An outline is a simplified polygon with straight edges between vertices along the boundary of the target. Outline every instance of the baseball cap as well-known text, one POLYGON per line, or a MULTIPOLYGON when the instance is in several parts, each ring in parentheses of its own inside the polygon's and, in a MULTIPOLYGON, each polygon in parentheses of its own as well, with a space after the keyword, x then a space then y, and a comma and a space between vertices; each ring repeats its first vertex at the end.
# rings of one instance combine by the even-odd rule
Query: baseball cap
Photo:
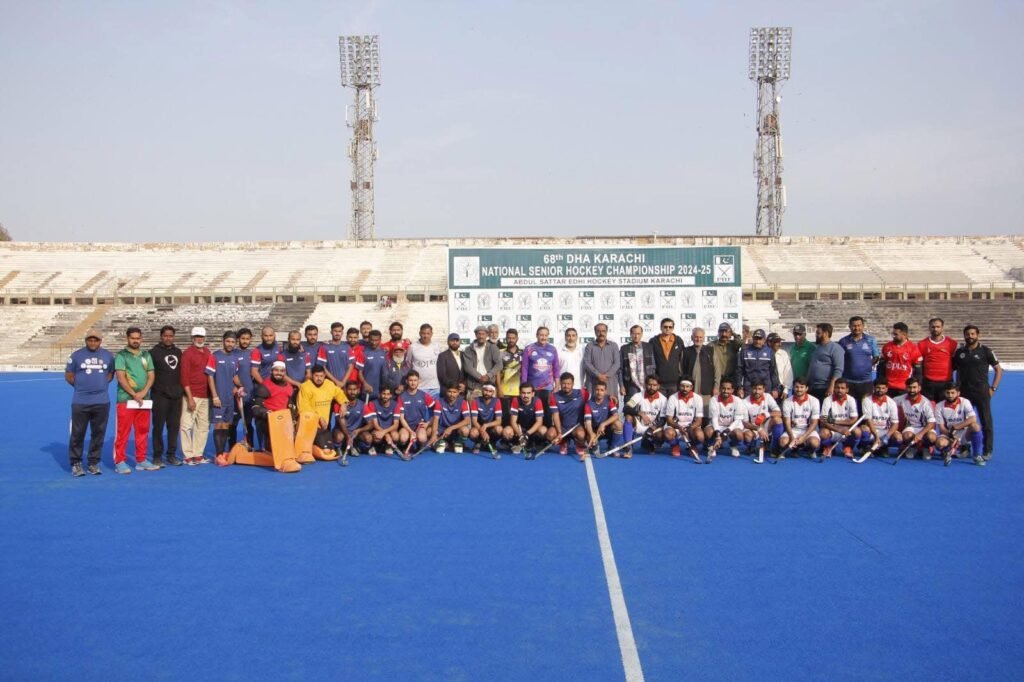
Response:
POLYGON ((96 328, 91 328, 86 331, 84 338, 87 339, 91 338, 95 338, 102 341, 102 335, 96 328))
POLYGON ((723 322, 718 326, 718 331, 719 333, 725 331, 732 331, 732 328, 730 324, 725 322, 723 322))
POLYGON ((275 368, 286 369, 286 365, 284 361, 278 360, 277 360, 272 364, 272 368, 277 369, 275 368))
POLYGON ((773 343, 776 341, 781 341, 782 337, 776 333, 773 332, 768 335, 767 338, 768 343, 773 343))
POLYGON ((447 339, 448 341, 455 340, 461 340, 460 334, 453 332, 448 335, 447 339))
POLYGON ((204 327, 193 327, 191 331, 191 337, 200 336, 204 337, 207 335, 204 327))
POLYGON ((798 324, 793 326, 792 331, 793 333, 806 334, 806 328, 804 324, 798 324))
POLYGON ((753 338, 766 338, 766 334, 764 330, 762 329, 758 329, 753 332, 752 337, 753 338))

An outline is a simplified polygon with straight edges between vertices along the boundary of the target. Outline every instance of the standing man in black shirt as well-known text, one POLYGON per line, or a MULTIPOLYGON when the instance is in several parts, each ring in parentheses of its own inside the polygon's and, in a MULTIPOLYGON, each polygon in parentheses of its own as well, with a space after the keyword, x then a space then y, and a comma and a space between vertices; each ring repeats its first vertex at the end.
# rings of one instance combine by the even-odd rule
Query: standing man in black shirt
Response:
POLYGON ((655 374, 659 382, 661 393, 666 396, 671 396, 677 390, 679 381, 682 377, 682 355, 685 345, 683 339, 674 333, 674 320, 670 318, 663 318, 660 323, 661 333, 650 338, 649 343, 654 353, 655 374))
POLYGON ((175 344, 175 327, 166 324, 160 331, 160 341, 150 351, 154 366, 155 378, 151 393, 152 403, 152 462, 161 468, 166 464, 179 467, 183 462, 176 457, 181 416, 183 391, 180 379, 180 367, 182 352, 175 344), (167 432, 166 451, 164 444, 164 432, 165 428, 167 432))
POLYGON ((965 344, 955 351, 953 359, 953 367, 956 374, 956 381, 962 396, 968 399, 974 407, 983 427, 984 449, 983 457, 987 462, 992 457, 994 438, 994 430, 991 409, 991 400, 997 390, 1002 377, 1002 369, 996 356, 992 350, 980 343, 980 333, 978 327, 970 323, 963 330, 965 344), (989 370, 992 366, 995 371, 993 383, 989 384, 989 370))

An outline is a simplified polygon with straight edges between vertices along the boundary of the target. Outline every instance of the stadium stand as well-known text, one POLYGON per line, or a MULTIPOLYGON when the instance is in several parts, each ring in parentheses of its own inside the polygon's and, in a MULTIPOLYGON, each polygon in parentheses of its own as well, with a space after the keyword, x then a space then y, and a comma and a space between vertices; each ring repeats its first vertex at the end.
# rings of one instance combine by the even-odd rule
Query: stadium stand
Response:
POLYGON ((272 325, 280 331, 317 323, 325 338, 331 321, 339 320, 349 327, 366 318, 383 329, 394 318, 404 322, 410 339, 422 321, 432 322, 438 339, 447 331, 447 251, 448 247, 697 246, 737 246, 741 248, 745 322, 751 325, 785 333, 794 321, 829 321, 842 331, 852 310, 886 324, 904 318, 919 337, 924 335, 924 321, 934 314, 945 318, 952 333, 972 319, 985 329, 985 338, 1006 360, 1019 358, 1014 341, 1024 327, 1024 236, 935 238, 923 237, 686 237, 639 236, 568 239, 516 239, 381 240, 369 244, 346 241, 190 243, 111 243, 85 244, 14 242, 0 243, 0 312, 10 340, 0 352, 0 366, 60 366, 67 348, 77 346, 83 329, 94 325, 117 337, 127 325, 141 326, 149 340, 165 322, 183 330, 200 323, 215 337, 228 327, 272 325), (382 295, 394 301, 392 308, 377 308, 382 295))

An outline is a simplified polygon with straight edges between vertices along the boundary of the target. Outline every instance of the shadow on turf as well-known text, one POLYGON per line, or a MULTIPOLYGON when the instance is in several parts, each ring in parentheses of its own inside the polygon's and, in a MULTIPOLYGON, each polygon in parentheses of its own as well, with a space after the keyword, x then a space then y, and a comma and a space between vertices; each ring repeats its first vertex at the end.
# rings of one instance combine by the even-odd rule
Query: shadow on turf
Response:
POLYGON ((60 468, 67 472, 71 469, 68 451, 68 443, 53 442, 43 447, 43 451, 49 453, 60 468))

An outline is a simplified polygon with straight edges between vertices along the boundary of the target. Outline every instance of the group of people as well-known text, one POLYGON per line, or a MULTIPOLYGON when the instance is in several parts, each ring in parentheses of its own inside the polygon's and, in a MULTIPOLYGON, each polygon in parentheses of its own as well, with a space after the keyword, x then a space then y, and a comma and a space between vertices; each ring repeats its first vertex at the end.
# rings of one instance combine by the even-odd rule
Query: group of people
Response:
POLYGON ((188 348, 177 347, 175 328, 164 326, 158 343, 144 351, 142 330, 127 329, 125 347, 114 354, 102 347, 102 335, 94 329, 86 333, 85 346, 69 356, 64 377, 74 387, 69 452, 73 475, 99 474, 102 444, 109 415, 108 383, 117 380, 114 462, 117 473, 131 473, 126 444, 134 432, 136 470, 151 471, 170 465, 225 464, 240 435, 249 448, 270 450, 267 415, 280 410, 317 415, 316 446, 349 456, 395 454, 407 459, 421 451, 507 450, 534 456, 556 447, 563 454, 631 457, 634 444, 650 453, 667 446, 671 455, 710 463, 721 450, 738 457, 745 450, 757 462, 802 452, 815 459, 838 452, 859 462, 873 455, 930 458, 938 452, 946 463, 969 447, 975 463, 985 465, 994 449, 991 404, 1003 371, 975 325, 964 327, 962 345, 945 335, 942 319, 931 319, 928 336, 914 343, 904 322, 892 324, 892 340, 880 347, 860 316, 849 319, 849 334, 834 342, 831 324, 816 324, 812 343, 803 324, 792 327, 793 343, 758 329, 743 344, 724 323, 710 344, 703 329, 692 329, 689 346, 676 334, 673 318, 662 319, 660 333, 644 341, 644 329, 636 324, 622 348, 608 338, 607 325, 595 325, 592 342, 582 345, 577 330, 569 328, 556 346, 547 327, 537 329, 535 341, 521 348, 518 330, 479 325, 467 345, 457 333, 449 334, 444 347, 434 341, 431 324, 421 324, 416 341, 409 340, 400 321, 389 325, 387 339, 367 321, 349 329, 335 321, 325 342, 314 324, 290 332, 281 344, 273 327, 262 327, 258 344, 249 328, 222 333, 220 349, 210 350, 205 328, 192 328, 188 348), (203 456, 212 424, 215 459, 203 456), (86 470, 82 468, 86 431, 90 433, 86 470))

